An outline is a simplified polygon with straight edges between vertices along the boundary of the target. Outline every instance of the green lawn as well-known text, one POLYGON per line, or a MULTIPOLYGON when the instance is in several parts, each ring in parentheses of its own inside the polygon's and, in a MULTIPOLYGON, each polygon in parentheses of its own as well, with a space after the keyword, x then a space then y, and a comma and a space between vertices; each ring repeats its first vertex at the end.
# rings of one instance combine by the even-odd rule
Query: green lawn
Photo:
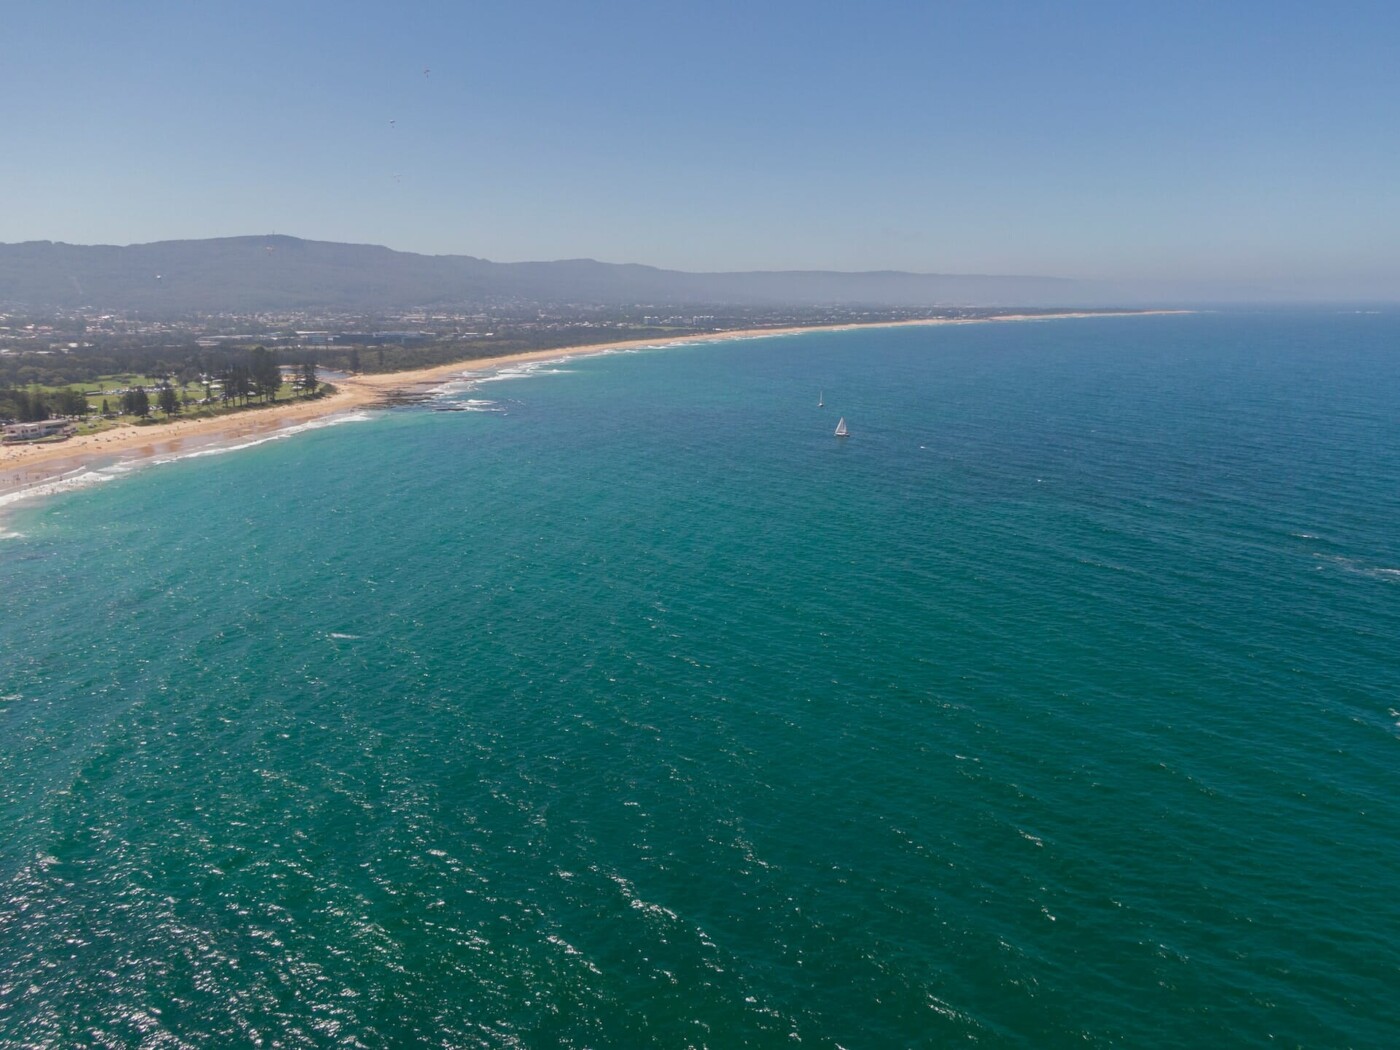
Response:
MULTIPOLYGON (((112 428, 120 424, 141 424, 140 416, 116 415, 112 420, 101 416, 102 401, 107 400, 109 413, 120 413, 121 393, 115 392, 142 385, 147 391, 151 404, 151 411, 144 424, 164 422, 168 417, 157 406, 157 389, 163 378, 143 375, 128 374, 102 377, 93 382, 69 385, 74 389, 80 389, 86 394, 92 418, 79 426, 79 433, 92 433, 112 428)), ((212 401, 207 404, 198 404, 207 396, 204 383, 191 383, 176 387, 177 397, 181 399, 181 408, 172 418, 203 418, 262 407, 262 402, 250 401, 246 406, 227 404, 220 400, 218 386, 212 388, 212 401)), ((300 390, 290 383, 285 383, 278 389, 277 402, 298 399, 300 390)), ((66 388, 38 386, 40 391, 53 392, 66 388)))

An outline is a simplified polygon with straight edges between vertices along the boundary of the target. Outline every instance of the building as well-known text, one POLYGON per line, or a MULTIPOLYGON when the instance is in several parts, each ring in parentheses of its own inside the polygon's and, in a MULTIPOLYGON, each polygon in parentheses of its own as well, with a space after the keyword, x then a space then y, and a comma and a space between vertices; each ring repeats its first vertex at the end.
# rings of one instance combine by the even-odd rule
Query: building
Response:
POLYGON ((3 441, 7 443, 30 441, 57 435, 69 436, 77 430, 73 423, 66 419, 59 418, 33 422, 6 424, 3 433, 3 441))

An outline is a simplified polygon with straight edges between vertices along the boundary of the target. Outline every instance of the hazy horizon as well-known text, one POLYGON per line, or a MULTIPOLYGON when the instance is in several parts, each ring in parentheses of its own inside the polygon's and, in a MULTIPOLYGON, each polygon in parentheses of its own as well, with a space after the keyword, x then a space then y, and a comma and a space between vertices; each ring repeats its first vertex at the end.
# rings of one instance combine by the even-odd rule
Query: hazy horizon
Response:
POLYGON ((1400 83, 1387 54, 1400 14, 1380 4, 1353 4, 1338 12, 1250 3, 1143 10, 1114 5, 954 4, 929 9, 887 3, 846 10, 781 3, 754 9, 712 4, 663 9, 620 3, 582 10, 551 0, 522 7, 489 3, 460 11, 401 10, 367 2, 240 5, 240 9, 63 3, 11 11, 12 54, 0 82, 15 104, 3 170, 15 205, 0 220, 0 240, 124 245, 277 232, 311 239, 506 262, 587 258, 693 272, 820 270, 1040 276, 1221 290, 1289 299, 1392 300, 1400 298, 1400 207, 1390 183, 1400 150, 1386 134, 1400 83))

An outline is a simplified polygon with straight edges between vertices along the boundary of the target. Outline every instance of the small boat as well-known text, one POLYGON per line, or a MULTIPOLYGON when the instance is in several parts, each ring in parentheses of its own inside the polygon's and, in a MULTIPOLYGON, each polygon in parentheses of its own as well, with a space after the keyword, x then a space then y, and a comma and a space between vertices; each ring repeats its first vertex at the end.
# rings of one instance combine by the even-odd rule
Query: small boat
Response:
POLYGON ((834 431, 835 436, 840 437, 848 437, 848 429, 844 417, 841 417, 834 431))
POLYGON ((819 391, 819 395, 818 408, 824 407, 824 398, 822 392, 819 391))

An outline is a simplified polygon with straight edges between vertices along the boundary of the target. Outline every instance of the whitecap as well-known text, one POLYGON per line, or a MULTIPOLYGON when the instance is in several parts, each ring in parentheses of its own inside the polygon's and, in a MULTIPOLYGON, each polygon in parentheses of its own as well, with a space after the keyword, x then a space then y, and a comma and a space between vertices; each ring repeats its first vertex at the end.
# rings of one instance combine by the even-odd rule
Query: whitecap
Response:
MULTIPOLYGON (((1323 558, 1324 563, 1330 563, 1345 573, 1363 576, 1388 582, 1400 581, 1400 568, 1372 565, 1367 565, 1356 559, 1343 556, 1328 556, 1315 551, 1313 557, 1323 558)), ((1325 564, 1317 567, 1324 568, 1325 564)))
POLYGON ((551 934, 546 937, 547 942, 561 949, 565 955, 578 958, 589 971, 596 975, 601 975, 601 971, 591 962, 585 958, 580 950, 556 934, 551 934))
POLYGON ((629 903, 631 908, 639 910, 652 917, 663 917, 674 922, 679 922, 679 917, 676 912, 662 905, 637 898, 630 898, 629 903))

